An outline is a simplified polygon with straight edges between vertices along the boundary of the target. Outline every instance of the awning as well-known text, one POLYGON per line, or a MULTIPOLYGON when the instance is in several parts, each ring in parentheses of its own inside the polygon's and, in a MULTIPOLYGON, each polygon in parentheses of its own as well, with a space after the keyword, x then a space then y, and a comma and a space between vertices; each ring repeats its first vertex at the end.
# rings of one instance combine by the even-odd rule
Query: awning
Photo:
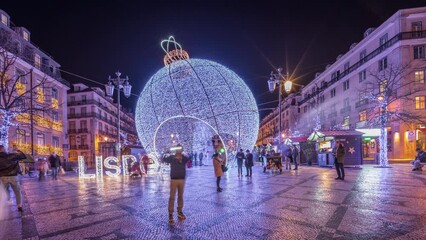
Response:
POLYGON ((352 136, 363 135, 363 132, 352 130, 324 130, 322 131, 315 131, 309 136, 307 140, 312 141, 323 141, 327 140, 327 137, 342 136, 352 136))
POLYGON ((355 130, 363 133, 363 137, 376 137, 380 136, 380 129, 378 128, 373 128, 369 129, 357 129, 355 130))

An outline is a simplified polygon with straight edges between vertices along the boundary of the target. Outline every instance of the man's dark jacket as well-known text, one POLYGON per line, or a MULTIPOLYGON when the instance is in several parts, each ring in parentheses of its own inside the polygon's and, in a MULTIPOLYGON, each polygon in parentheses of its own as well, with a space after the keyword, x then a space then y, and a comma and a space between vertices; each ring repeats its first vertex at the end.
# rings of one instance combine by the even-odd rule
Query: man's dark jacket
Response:
POLYGON ((19 172, 19 160, 26 159, 26 156, 22 152, 14 153, 9 154, 4 152, 0 152, 0 177, 7 176, 16 176, 19 172))
POLYGON ((53 167, 60 167, 61 165, 60 159, 58 155, 54 156, 55 155, 51 155, 49 158, 50 166, 53 167))

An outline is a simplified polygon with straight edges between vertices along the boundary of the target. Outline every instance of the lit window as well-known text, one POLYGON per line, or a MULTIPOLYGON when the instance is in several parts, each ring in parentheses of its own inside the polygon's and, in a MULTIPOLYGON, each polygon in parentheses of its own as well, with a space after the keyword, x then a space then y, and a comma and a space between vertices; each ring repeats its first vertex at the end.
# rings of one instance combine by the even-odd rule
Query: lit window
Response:
POLYGON ((25 31, 23 31, 23 36, 24 40, 29 41, 29 34, 25 31))
POLYGON ((39 69, 41 68, 41 59, 40 55, 36 54, 35 53, 34 63, 36 68, 39 69))
POLYGON ((425 57, 425 46, 423 45, 419 46, 414 46, 413 52, 414 50, 413 54, 414 59, 424 59, 425 57))
POLYGON ((425 97, 423 96, 417 96, 419 97, 415 97, 415 109, 425 109, 425 97))
POLYGON ((359 113, 359 121, 362 122, 367 120, 367 112, 366 111, 362 111, 360 112, 359 113))
POLYGON ((380 84, 380 90, 379 88, 380 93, 384 93, 387 87, 387 85, 388 81, 386 80, 382 80, 380 84))
POLYGON ((424 72, 424 70, 416 70, 414 73, 414 79, 416 83, 425 83, 424 72))
POLYGON ((22 144, 26 144, 26 134, 25 130, 19 129, 17 129, 16 132, 16 142, 18 145, 22 144))
POLYGON ((1 15, 1 20, 2 24, 6 25, 7 27, 8 23, 8 19, 6 15, 2 14, 1 15))
POLYGON ((350 123, 350 117, 349 116, 345 116, 343 119, 343 124, 341 125, 345 126, 348 126, 350 123))

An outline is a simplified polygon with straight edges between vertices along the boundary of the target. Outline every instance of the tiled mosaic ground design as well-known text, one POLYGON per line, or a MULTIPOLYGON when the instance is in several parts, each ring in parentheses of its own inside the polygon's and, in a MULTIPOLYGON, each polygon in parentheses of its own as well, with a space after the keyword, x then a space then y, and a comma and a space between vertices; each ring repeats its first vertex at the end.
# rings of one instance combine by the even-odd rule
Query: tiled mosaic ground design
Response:
POLYGON ((186 186, 184 211, 189 219, 170 226, 167 221, 167 206, 169 190, 169 178, 165 176, 151 176, 140 179, 118 178, 105 177, 103 182, 92 180, 78 180, 75 174, 69 173, 57 181, 38 182, 35 178, 22 178, 24 197, 24 211, 22 215, 16 211, 16 206, 12 203, 9 219, 0 222, 0 239, 186 239, 381 239, 426 239, 426 172, 414 172, 406 165, 393 165, 393 168, 375 168, 371 166, 364 166, 360 169, 347 167, 345 181, 335 181, 335 170, 329 168, 303 167, 297 172, 285 172, 281 174, 263 173, 260 167, 255 167, 253 178, 237 178, 236 169, 231 169, 223 181, 224 192, 217 194, 212 166, 189 168, 186 186))

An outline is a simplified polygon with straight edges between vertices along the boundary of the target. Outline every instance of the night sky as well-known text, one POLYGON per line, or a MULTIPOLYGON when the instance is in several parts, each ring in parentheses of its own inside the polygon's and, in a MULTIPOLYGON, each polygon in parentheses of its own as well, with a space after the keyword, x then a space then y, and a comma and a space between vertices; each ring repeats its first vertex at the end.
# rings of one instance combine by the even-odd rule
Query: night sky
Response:
MULTIPOLYGON (((113 76, 116 69, 129 76, 135 94, 139 94, 147 80, 159 69, 164 66, 162 61, 164 55, 159 42, 172 34, 188 53, 190 57, 201 58, 217 61, 233 70, 244 79, 252 90, 259 104, 276 99, 278 95, 267 92, 267 80, 273 67, 286 66, 300 84, 305 84, 313 79, 315 73, 323 70, 327 64, 333 63, 338 55, 347 51, 353 42, 359 42, 367 28, 378 26, 398 10, 404 8, 426 6, 425 2, 420 0, 384 1, 365 0, 311 1, 239 1, 235 0, 223 1, 93 1, 25 1, 6 1, 2 0, 0 7, 10 15, 13 24, 26 27, 31 33, 32 41, 62 65, 62 69, 105 84, 109 75, 113 76)), ((97 85, 63 73, 62 77, 71 82, 85 82, 92 86, 97 85)), ((133 110, 136 105, 137 97, 133 96, 123 104, 133 110)), ((275 106, 270 104, 261 106, 262 108, 275 106)), ((261 116, 265 115, 268 111, 262 111, 261 116)))

